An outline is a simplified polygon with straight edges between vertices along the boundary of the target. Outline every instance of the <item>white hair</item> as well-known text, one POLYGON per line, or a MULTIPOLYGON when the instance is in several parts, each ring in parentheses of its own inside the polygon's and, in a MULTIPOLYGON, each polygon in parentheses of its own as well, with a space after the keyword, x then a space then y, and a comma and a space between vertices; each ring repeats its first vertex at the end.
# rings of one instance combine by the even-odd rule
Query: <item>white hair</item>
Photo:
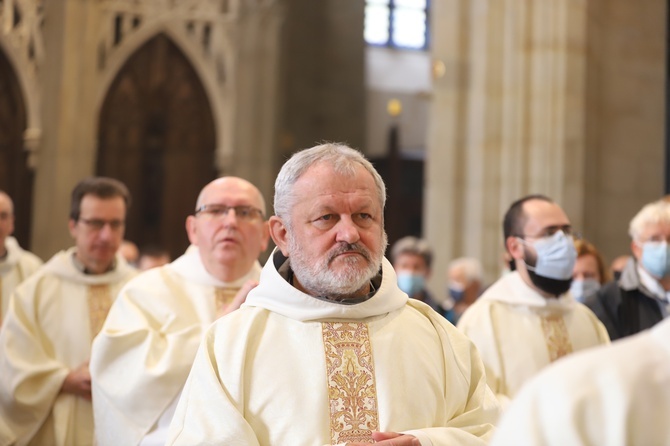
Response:
POLYGON ((386 192, 384 183, 381 177, 370 162, 358 151, 342 144, 332 143, 326 143, 321 145, 299 151, 292 156, 282 167, 275 181, 274 209, 275 215, 281 218, 289 227, 291 210, 295 204, 296 198, 293 192, 293 187, 295 183, 305 172, 310 167, 319 163, 329 163, 337 173, 354 176, 357 165, 362 166, 370 173, 374 180, 381 207, 384 208, 386 199, 386 192))
POLYGON ((664 200, 658 200, 644 206, 635 216, 631 221, 629 227, 629 234, 633 240, 639 240, 648 225, 663 223, 670 224, 670 203, 664 200))
POLYGON ((466 280, 468 284, 477 281, 481 283, 483 278, 482 267, 480 262, 478 259, 469 257, 461 257, 451 261, 448 265, 447 271, 451 271, 455 269, 461 269, 463 272, 466 280))

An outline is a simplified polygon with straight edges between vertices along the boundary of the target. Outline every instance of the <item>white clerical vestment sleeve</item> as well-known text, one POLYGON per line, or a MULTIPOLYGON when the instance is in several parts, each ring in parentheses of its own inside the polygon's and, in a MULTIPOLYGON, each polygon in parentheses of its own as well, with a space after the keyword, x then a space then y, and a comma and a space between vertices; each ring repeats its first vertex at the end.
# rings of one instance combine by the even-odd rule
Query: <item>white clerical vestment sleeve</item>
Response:
POLYGON ((491 445, 538 446, 595 445, 619 446, 636 445, 668 445, 670 440, 670 425, 667 421, 670 409, 670 319, 666 319, 651 329, 604 346, 580 352, 560 360, 544 370, 526 385, 514 400, 503 417, 491 445))
POLYGON ((55 358, 50 344, 52 340, 42 338, 42 331, 38 328, 40 323, 36 318, 37 313, 34 307, 38 303, 23 294, 32 294, 33 288, 19 287, 10 303, 9 316, 4 322, 1 339, 4 350, 0 360, 0 374, 4 383, 0 388, 0 416, 6 423, 17 438, 31 438, 49 414, 62 386, 63 381, 70 371, 67 366, 55 358))
POLYGON ((505 384, 502 358, 500 356, 500 350, 496 342, 497 338, 494 321, 491 316, 492 306, 488 306, 490 311, 466 311, 461 317, 458 322, 458 329, 462 331, 476 346, 481 356, 484 360, 485 374, 488 385, 504 408, 509 403, 510 399, 505 384))
MULTIPOLYGON (((214 353, 214 332, 213 327, 208 330, 206 337, 199 348, 191 372, 184 388, 169 430, 167 445, 225 444, 232 446, 260 446, 253 430, 244 418, 243 408, 239 407, 231 400, 230 396, 219 380, 217 373, 219 367, 216 361, 214 353), (212 408, 216 408, 216 413, 212 413, 212 408)), ((290 408, 287 408, 287 416, 290 416, 290 408)))
POLYGON ((130 282, 121 292, 110 312, 102 330, 94 341, 90 367, 93 380, 94 413, 96 424, 96 438, 100 445, 137 445, 147 433, 178 394, 192 365, 194 355, 200 342, 202 333, 200 318, 195 313, 192 307, 175 298, 179 291, 168 289, 158 276, 155 281, 147 280, 146 274, 160 275, 160 268, 150 271, 130 282), (159 299, 145 297, 158 293, 155 288, 148 293, 142 287, 154 287, 165 288, 159 299))

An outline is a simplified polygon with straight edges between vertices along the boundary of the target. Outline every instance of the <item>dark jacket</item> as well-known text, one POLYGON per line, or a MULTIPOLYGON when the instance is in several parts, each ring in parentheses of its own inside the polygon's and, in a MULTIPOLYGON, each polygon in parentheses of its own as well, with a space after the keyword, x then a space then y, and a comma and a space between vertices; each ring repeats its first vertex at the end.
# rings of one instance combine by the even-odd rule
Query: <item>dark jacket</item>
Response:
POLYGON ((634 260, 630 260, 622 272, 621 277, 618 281, 613 281, 605 285, 596 293, 586 298, 584 302, 597 316, 605 326, 612 341, 633 334, 651 327, 663 319, 661 308, 661 302, 641 284, 637 271, 637 264, 634 260))

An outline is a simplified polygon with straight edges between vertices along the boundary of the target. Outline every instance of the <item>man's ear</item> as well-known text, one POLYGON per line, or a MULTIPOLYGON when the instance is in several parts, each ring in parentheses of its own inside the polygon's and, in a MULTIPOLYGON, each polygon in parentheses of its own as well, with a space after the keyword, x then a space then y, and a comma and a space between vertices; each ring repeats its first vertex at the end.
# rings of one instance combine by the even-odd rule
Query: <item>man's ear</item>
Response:
POLYGON ((524 249, 520 241, 517 237, 511 236, 506 239, 506 246, 507 250, 513 259, 523 259, 524 255, 524 249))
POLYGON ((69 219, 68 224, 69 233, 74 240, 76 237, 76 221, 72 219, 69 219))
POLYGON ((189 215, 186 220, 185 224, 186 230, 188 237, 190 243, 197 246, 197 242, 196 217, 189 215))
POLYGON ((267 249, 269 242, 270 235, 269 230, 269 221, 264 221, 262 224, 262 236, 261 234, 262 240, 261 247, 263 252, 267 249))
POLYGON ((268 221, 270 234, 274 242, 281 251, 283 255, 287 257, 289 256, 288 247, 288 238, 287 229, 282 219, 276 216, 271 216, 268 221))
POLYGON ((636 260, 640 261, 642 256, 643 247, 634 240, 632 240, 631 243, 631 251, 633 254, 636 260))

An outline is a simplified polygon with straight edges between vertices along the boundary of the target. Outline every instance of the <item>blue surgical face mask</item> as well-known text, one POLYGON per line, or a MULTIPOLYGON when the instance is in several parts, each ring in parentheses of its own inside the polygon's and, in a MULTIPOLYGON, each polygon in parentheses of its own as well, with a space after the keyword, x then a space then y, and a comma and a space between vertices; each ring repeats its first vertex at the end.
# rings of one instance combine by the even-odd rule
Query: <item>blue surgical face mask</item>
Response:
POLYGON ((448 293, 451 298, 456 302, 458 302, 462 300, 463 299, 465 290, 463 285, 456 283, 451 283, 448 288, 448 293))
POLYGON ((423 275, 405 272, 397 272, 398 285, 400 289, 411 297, 417 294, 424 289, 425 285, 425 278, 423 275))
MULTIPOLYGON (((529 270, 542 277, 559 280, 567 280, 571 278, 577 255, 572 236, 566 236, 562 231, 558 231, 550 236, 542 238, 532 244, 537 254, 537 259, 534 266, 526 265, 529 270)), ((525 240, 521 239, 524 244, 529 244, 525 240)))
MULTIPOLYGON (((558 231, 552 235, 538 240, 532 244, 537 254, 535 265, 529 265, 527 259, 527 254, 524 258, 529 276, 534 286, 548 294, 558 296, 568 291, 572 280, 572 273, 577 256, 574 246, 573 237, 564 235, 563 231, 558 231)), ((525 245, 530 243, 520 239, 525 245)))
POLYGON ((643 250, 642 254, 641 263, 645 270, 658 279, 664 278, 670 274, 670 246, 665 242, 645 242, 642 246, 643 250))
POLYGON ((601 286, 599 282, 595 279, 591 278, 587 278, 582 280, 573 280, 571 284, 570 289, 571 293, 576 300, 583 303, 585 297, 589 296, 593 294, 599 290, 601 286))

